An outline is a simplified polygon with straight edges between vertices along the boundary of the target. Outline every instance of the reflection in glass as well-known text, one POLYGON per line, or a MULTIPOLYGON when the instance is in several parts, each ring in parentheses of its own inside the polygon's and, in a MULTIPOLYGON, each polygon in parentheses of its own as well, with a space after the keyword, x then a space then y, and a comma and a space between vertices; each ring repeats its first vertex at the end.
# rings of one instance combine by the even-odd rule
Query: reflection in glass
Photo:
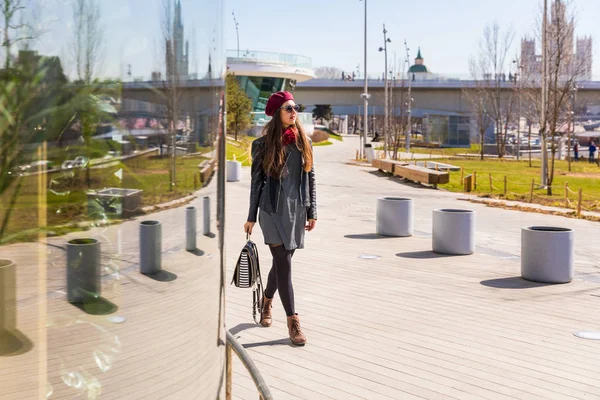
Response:
POLYGON ((225 63, 221 0, 187 0, 0 0, 2 39, 0 55, 0 255, 0 398, 124 398, 154 396, 161 398, 217 398, 224 395, 225 334, 223 312, 224 237, 220 223, 224 217, 224 177, 219 166, 224 163, 223 88, 225 63), (141 274, 140 221, 155 220, 161 224, 161 274, 141 274), (193 205, 198 211, 197 251, 186 251, 185 208, 193 205), (202 235, 203 197, 209 198, 208 219, 211 235, 202 235))

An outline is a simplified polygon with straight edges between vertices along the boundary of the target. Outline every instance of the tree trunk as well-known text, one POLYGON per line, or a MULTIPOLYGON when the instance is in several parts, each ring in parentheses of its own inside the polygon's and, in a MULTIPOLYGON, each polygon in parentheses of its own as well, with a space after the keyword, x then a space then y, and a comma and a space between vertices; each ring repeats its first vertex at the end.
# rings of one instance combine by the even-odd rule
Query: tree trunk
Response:
POLYGON ((479 128, 481 129, 480 134, 480 160, 483 161, 484 159, 484 149, 485 135, 485 131, 483 128, 479 128))
POLYGON ((531 141, 532 125, 531 121, 528 121, 528 145, 529 161, 529 165, 530 169, 532 167, 531 148, 531 141))

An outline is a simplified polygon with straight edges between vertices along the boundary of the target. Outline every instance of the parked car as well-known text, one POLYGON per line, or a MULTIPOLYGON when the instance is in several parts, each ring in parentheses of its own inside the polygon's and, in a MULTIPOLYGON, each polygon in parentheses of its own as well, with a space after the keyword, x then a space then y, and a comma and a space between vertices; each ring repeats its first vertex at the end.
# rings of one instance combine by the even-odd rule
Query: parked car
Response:
POLYGON ((72 160, 66 160, 62 163, 61 168, 61 170, 70 170, 74 168, 74 161, 72 160))
POLYGON ((76 168, 84 168, 88 166, 89 160, 87 157, 83 156, 77 156, 73 161, 73 167, 76 168))
POLYGON ((31 164, 31 172, 37 172, 38 168, 42 167, 42 169, 50 170, 54 168, 52 161, 46 160, 39 160, 41 161, 36 161, 31 164))

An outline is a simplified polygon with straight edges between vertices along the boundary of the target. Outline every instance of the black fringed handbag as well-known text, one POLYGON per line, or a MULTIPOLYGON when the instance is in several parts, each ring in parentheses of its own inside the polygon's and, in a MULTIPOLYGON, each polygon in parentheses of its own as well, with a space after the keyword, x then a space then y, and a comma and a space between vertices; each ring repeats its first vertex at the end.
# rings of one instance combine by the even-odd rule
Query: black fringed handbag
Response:
POLYGON ((259 257, 257 248, 254 242, 250 241, 248 234, 246 238, 247 241, 241 252, 237 262, 231 283, 240 288, 253 288, 253 299, 252 312, 253 318, 256 323, 260 323, 261 310, 264 290, 263 289, 262 280, 260 272, 259 257))

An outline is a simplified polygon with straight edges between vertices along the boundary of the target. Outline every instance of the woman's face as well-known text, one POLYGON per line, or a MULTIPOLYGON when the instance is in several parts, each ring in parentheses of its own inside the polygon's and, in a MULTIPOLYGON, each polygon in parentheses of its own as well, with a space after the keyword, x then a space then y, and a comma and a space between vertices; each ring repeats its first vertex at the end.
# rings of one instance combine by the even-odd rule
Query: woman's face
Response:
POLYGON ((282 105, 279 111, 281 120, 284 127, 288 127, 295 124, 297 116, 297 112, 294 108, 296 105, 293 100, 288 100, 282 105))

